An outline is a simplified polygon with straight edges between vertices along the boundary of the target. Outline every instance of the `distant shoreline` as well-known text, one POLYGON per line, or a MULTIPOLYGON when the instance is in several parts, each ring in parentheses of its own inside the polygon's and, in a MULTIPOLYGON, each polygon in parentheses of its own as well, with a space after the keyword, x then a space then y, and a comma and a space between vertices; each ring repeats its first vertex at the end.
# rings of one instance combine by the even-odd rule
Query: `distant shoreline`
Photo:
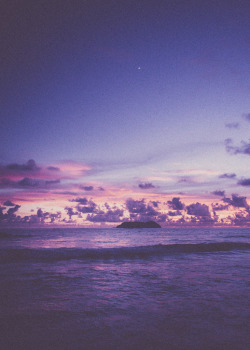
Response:
POLYGON ((137 228, 161 228, 161 226, 157 223, 153 221, 144 222, 140 222, 136 221, 134 222, 126 221, 116 227, 117 228, 130 228, 128 229, 137 228))

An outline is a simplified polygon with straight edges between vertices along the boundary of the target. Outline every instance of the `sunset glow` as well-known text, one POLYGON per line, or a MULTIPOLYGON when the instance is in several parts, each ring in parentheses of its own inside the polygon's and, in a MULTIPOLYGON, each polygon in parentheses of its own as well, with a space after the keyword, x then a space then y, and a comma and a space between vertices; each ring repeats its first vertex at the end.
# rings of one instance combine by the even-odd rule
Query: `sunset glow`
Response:
POLYGON ((111 2, 86 1, 81 4, 62 5, 59 12, 56 4, 48 4, 48 14, 40 2, 27 2, 13 6, 6 4, 3 9, 3 40, 3 100, 0 135, 0 224, 4 226, 41 225, 113 226, 124 220, 156 220, 163 226, 180 225, 250 225, 249 191, 250 187, 249 160, 250 105, 249 100, 249 6, 247 2, 222 1, 217 4, 209 1, 184 1, 111 2), (134 209, 129 209, 129 201, 134 201, 134 209))

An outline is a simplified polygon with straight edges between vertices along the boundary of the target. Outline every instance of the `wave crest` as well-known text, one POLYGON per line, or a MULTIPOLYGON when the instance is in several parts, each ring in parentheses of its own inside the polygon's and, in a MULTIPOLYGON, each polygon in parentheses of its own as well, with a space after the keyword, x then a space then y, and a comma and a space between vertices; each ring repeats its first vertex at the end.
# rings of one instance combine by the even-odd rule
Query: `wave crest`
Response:
POLYGON ((184 253, 188 254, 197 253, 210 253, 223 251, 244 250, 250 250, 250 243, 230 242, 221 242, 218 243, 181 244, 157 245, 132 247, 112 248, 94 248, 90 249, 80 248, 50 248, 34 249, 28 248, 2 249, 0 253, 0 263, 22 262, 26 262, 30 261, 35 262, 50 262, 64 260, 70 260, 74 259, 81 260, 87 260, 132 259, 152 257, 163 256, 171 254, 177 254, 184 253))

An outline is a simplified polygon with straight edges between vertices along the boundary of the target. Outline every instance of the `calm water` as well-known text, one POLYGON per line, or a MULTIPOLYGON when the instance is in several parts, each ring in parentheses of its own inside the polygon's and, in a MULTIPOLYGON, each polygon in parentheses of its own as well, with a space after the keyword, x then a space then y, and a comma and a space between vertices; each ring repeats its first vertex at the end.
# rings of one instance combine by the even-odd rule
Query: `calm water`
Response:
POLYGON ((0 230, 0 348, 4 350, 31 349, 45 350, 70 349, 147 349, 186 349, 191 350, 200 349, 245 350, 249 348, 250 336, 250 229, 196 229, 132 229, 10 229, 0 230))

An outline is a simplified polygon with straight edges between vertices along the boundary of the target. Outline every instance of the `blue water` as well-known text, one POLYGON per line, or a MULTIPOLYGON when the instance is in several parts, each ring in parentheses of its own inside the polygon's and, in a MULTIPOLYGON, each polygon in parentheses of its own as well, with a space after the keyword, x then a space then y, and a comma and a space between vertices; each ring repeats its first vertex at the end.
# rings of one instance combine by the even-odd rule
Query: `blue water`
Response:
POLYGON ((234 349, 245 350, 249 348, 250 334, 250 229, 207 229, 198 228, 192 229, 0 229, 0 348, 5 350, 30 349, 46 350, 87 349, 167 349, 171 350, 192 349, 234 349))

